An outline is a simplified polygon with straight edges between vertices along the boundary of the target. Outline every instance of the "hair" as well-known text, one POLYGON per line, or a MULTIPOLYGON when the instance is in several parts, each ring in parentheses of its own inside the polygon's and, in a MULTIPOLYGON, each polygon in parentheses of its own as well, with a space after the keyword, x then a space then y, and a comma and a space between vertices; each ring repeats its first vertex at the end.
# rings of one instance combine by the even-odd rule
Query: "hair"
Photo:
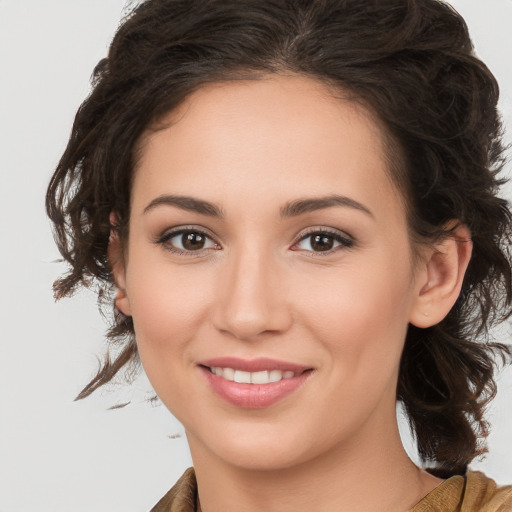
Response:
MULTIPOLYGON (((459 299, 443 321, 427 330, 409 326, 401 362, 397 398, 404 405, 422 459, 432 473, 442 476, 464 473, 470 460, 484 452, 488 424, 484 418, 485 407, 497 391, 493 373, 510 352, 507 346, 493 342, 488 330, 510 316, 512 295, 511 262, 511 215, 506 201, 497 195, 504 180, 498 176, 505 163, 500 120, 497 110, 498 86, 491 72, 475 55, 465 22, 452 7, 439 0, 147 0, 136 7, 120 26, 107 55, 94 69, 92 92, 78 110, 68 144, 48 188, 46 204, 60 252, 71 269, 53 285, 57 299, 71 294, 80 286, 97 286, 100 300, 113 304, 114 283, 107 252, 111 230, 125 243, 129 228, 131 181, 141 134, 195 91, 208 83, 286 73, 306 75, 361 102, 374 116, 391 142, 387 146, 391 173, 406 202, 412 239, 428 243, 450 234, 447 224, 454 219, 470 228, 474 248, 459 299), (115 211, 117 220, 112 226, 108 216, 115 211)), ((119 349, 113 361, 108 355, 95 378, 77 396, 81 399, 112 379, 119 370, 138 360, 132 320, 115 310, 108 335, 119 349)))

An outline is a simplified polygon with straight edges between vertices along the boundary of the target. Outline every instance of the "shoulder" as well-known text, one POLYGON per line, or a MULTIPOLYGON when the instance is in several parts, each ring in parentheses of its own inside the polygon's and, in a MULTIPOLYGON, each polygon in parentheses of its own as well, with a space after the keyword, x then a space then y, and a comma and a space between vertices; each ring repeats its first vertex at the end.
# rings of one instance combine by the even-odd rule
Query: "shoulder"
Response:
POLYGON ((486 477, 483 473, 477 472, 468 472, 466 476, 466 482, 464 496, 464 504, 473 505, 480 508, 473 508, 483 512, 499 512, 512 511, 512 485, 502 486, 498 486, 494 480, 486 477))
MULTIPOLYGON (((512 512, 512 486, 498 486, 495 481, 487 477, 483 473, 470 471, 464 476, 458 475, 450 478, 441 484, 416 505, 411 512, 456 512, 460 511, 469 512, 512 512)), ((196 507, 197 485, 193 468, 189 468, 163 498, 149 512, 194 512, 196 507)))
POLYGON ((466 512, 512 512, 512 486, 498 486, 495 481, 487 477, 483 473, 470 471, 464 476, 455 476, 445 481, 430 493, 414 508, 412 512, 454 512, 462 510, 466 512))
POLYGON ((193 468, 189 468, 169 491, 158 502, 151 510, 150 512, 194 512, 196 508, 197 486, 194 469, 193 468))

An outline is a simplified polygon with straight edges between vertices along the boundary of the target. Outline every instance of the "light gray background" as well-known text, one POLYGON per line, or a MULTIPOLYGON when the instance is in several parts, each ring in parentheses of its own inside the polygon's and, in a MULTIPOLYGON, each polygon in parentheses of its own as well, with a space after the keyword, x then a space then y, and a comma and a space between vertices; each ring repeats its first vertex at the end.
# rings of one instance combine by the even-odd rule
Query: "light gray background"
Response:
MULTIPOLYGON (((119 386, 111 393, 99 393, 82 402, 72 400, 98 367, 96 356, 102 353, 104 324, 97 313, 94 296, 88 293, 54 304, 50 285, 64 267, 54 262, 58 257, 43 207, 46 184, 66 143, 75 110, 89 90, 89 78, 94 65, 103 56, 125 9, 125 0, 0 0, 0 393, 0 512, 142 512, 148 510, 191 462, 181 426, 162 406, 152 406, 145 401, 152 391, 142 376, 131 388, 119 386), (130 407, 111 411, 107 407, 131 399, 130 407)), ((502 110, 512 137, 512 67, 509 63, 512 46, 512 0, 453 0, 453 5, 467 18, 478 52, 498 78, 502 88, 502 110)), ((489 442, 490 453, 484 461, 474 465, 502 483, 512 482, 512 372, 509 368, 500 380, 500 391, 489 414, 494 427, 489 442)))

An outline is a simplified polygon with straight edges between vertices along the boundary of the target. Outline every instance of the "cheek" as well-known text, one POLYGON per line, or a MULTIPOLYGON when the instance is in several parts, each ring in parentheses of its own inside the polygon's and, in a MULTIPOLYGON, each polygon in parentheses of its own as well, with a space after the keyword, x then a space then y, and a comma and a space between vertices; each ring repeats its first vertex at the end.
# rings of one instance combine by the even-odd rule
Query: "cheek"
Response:
POLYGON ((307 299, 302 308, 302 314, 308 321, 310 328, 333 356, 333 364, 337 364, 341 371, 357 372, 361 369, 361 378, 368 378, 368 368, 385 369, 386 372, 394 371, 398 366, 407 330, 410 305, 412 298, 412 273, 403 272, 406 264, 398 265, 390 258, 363 265, 343 268, 329 279, 322 280, 322 287, 317 286, 321 279, 308 281, 304 285, 304 291, 307 291, 307 299))
POLYGON ((207 316, 209 293, 205 292, 208 287, 203 276, 191 270, 184 272, 171 271, 155 264, 137 266, 137 272, 129 282, 129 293, 138 351, 143 368, 157 394, 169 410, 183 422, 180 411, 186 410, 186 405, 193 395, 192 390, 185 384, 190 382, 191 373, 194 369, 192 353, 202 324, 207 316))
POLYGON ((186 357, 185 346, 195 337, 197 330, 207 315, 211 295, 208 274, 191 265, 182 269, 174 269, 169 265, 153 262, 149 259, 140 265, 134 256, 128 269, 127 278, 127 290, 141 359, 146 371, 150 372, 152 364, 173 363, 186 357), (137 270, 130 273, 130 269, 137 270))

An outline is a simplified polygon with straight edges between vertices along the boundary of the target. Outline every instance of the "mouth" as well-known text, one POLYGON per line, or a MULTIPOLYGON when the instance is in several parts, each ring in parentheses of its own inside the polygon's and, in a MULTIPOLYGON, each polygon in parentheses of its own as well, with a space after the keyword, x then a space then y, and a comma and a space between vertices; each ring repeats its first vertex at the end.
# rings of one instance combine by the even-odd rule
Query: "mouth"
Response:
POLYGON ((202 362, 198 365, 211 388, 218 396, 232 405, 245 409, 261 409, 272 405, 300 389, 313 373, 313 368, 285 362, 268 359, 244 360, 233 358, 219 358, 202 362))
POLYGON ((252 372, 240 370, 228 367, 205 367, 213 374, 232 382, 247 384, 266 384, 278 382, 284 379, 288 379, 296 377, 309 370, 305 370, 301 372, 297 373, 290 370, 283 371, 277 369, 252 372))

